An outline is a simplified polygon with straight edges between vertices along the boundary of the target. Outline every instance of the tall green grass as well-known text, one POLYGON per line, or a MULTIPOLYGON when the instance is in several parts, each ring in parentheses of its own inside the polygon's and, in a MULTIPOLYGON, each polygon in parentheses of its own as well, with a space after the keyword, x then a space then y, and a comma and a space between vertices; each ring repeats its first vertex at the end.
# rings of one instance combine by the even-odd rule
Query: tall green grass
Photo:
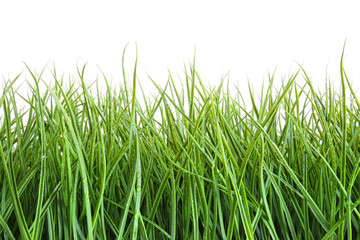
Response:
POLYGON ((123 87, 114 90, 105 77, 106 91, 100 91, 99 87, 88 84, 84 76, 85 66, 78 70, 78 79, 68 83, 53 70, 53 80, 46 79, 28 69, 33 79, 28 81, 31 94, 27 97, 19 95, 14 85, 21 76, 7 82, 1 93, 0 146, 0 194, 0 239, 254 239, 352 239, 360 235, 359 192, 360 131, 359 102, 345 72, 341 60, 340 69, 342 88, 339 93, 329 82, 324 92, 316 91, 305 71, 301 67, 277 91, 274 85, 274 76, 269 76, 268 85, 257 95, 249 88, 251 106, 246 105, 239 88, 233 95, 222 79, 218 87, 205 87, 195 68, 195 62, 186 69, 183 89, 176 88, 172 75, 164 88, 153 82, 158 94, 148 100, 144 92, 143 104, 139 103, 135 93, 142 91, 136 76, 136 61, 132 80, 124 78, 123 87), (19 99, 25 102, 24 108, 19 108, 19 99), (305 84, 298 84, 300 77, 305 84))

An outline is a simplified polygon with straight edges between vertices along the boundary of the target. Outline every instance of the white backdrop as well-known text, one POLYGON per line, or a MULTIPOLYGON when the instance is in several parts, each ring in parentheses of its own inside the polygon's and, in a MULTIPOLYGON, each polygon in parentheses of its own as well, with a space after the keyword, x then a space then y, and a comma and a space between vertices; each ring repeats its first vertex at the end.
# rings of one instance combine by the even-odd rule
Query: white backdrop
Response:
POLYGON ((339 87, 339 63, 344 42, 347 38, 344 62, 346 71, 355 88, 359 89, 360 69, 360 7, 353 1, 223 1, 130 1, 67 1, 0 1, 0 74, 4 79, 13 78, 25 68, 23 61, 33 70, 39 73, 47 63, 50 70, 54 62, 58 73, 76 74, 76 64, 81 66, 88 61, 86 75, 89 81, 95 79, 100 67, 109 79, 115 82, 121 80, 121 58, 124 47, 129 42, 125 60, 127 73, 131 78, 136 52, 135 43, 137 44, 139 61, 138 69, 139 79, 145 85, 149 83, 146 73, 161 84, 167 82, 168 70, 183 79, 184 65, 192 61, 196 44, 196 66, 203 81, 216 85, 220 82, 221 77, 230 71, 230 82, 246 87, 248 79, 256 87, 277 67, 277 82, 299 69, 296 62, 301 62, 314 83, 321 86, 325 85, 326 75, 339 87))

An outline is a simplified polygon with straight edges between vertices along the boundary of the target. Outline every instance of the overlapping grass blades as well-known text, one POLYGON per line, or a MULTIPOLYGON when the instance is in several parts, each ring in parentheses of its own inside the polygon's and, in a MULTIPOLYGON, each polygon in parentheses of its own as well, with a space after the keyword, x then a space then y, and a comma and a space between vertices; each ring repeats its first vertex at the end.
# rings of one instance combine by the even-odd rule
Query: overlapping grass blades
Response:
POLYGON ((194 62, 185 73, 185 88, 177 89, 171 73, 164 89, 152 81, 158 92, 149 102, 144 92, 144 104, 140 104, 136 97, 137 87, 142 87, 137 80, 135 64, 131 90, 125 78, 123 89, 112 90, 104 75, 105 93, 85 81, 85 66, 78 70, 78 81, 71 81, 66 85, 63 77, 58 77, 54 68, 52 81, 28 70, 33 78, 29 81, 30 97, 19 96, 13 85, 21 75, 6 83, 0 99, 1 118, 0 123, 0 172, 1 176, 0 239, 245 239, 317 239, 352 238, 360 234, 360 181, 359 174, 360 150, 359 143, 360 132, 359 101, 350 84, 341 61, 340 73, 342 89, 339 94, 328 82, 324 92, 316 92, 305 70, 300 67, 277 91, 273 85, 275 76, 269 76, 269 85, 258 94, 250 91, 251 105, 246 107, 239 88, 235 93, 224 89, 223 82, 215 88, 205 87, 196 71, 194 62), (18 98, 25 101, 24 112, 18 109, 18 98))

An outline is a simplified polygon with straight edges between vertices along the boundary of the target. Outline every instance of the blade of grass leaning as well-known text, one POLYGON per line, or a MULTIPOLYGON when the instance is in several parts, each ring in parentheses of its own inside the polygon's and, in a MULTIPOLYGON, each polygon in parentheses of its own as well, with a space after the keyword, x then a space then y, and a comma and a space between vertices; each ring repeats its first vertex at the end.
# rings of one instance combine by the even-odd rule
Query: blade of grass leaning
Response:
MULTIPOLYGON (((344 187, 346 187, 346 164, 347 142, 347 117, 346 94, 346 90, 345 85, 344 72, 343 61, 346 41, 345 41, 341 57, 340 66, 341 83, 342 89, 342 93, 341 116, 341 127, 342 137, 341 156, 340 179, 344 187)), ((345 193, 341 191, 340 195, 339 218, 342 218, 345 214, 345 193)), ((344 239, 344 232, 345 224, 343 221, 340 225, 338 233, 339 239, 344 239)), ((352 239, 351 220, 351 215, 349 215, 347 219, 348 223, 348 239, 352 239)), ((350 209, 352 205, 348 205, 348 214, 351 213, 350 209)), ((348 202, 350 203, 350 196, 348 196, 349 200, 348 202)))
POLYGON ((309 205, 313 212, 315 216, 319 221, 324 229, 327 231, 329 230, 329 224, 328 222, 310 195, 298 178, 294 172, 289 166, 287 162, 284 158, 276 145, 265 130, 257 121, 253 119, 253 121, 257 126, 263 133, 270 145, 275 151, 280 159, 282 164, 286 169, 289 173, 291 177, 299 188, 300 190, 308 201, 309 205))
POLYGON ((37 206, 36 209, 36 213, 32 235, 32 238, 36 239, 40 239, 40 234, 41 214, 43 202, 45 191, 45 178, 47 174, 45 163, 47 158, 46 153, 45 139, 44 120, 44 113, 43 104, 41 100, 39 85, 40 80, 43 73, 45 69, 45 66, 37 79, 33 73, 26 64, 25 64, 33 79, 35 83, 35 108, 37 124, 39 131, 38 133, 41 144, 40 153, 41 158, 40 177, 37 206))
MULTIPOLYGON (((87 232, 89 240, 93 240, 92 221, 92 216, 90 200, 89 186, 86 166, 81 149, 79 141, 78 142, 79 137, 76 133, 72 124, 72 122, 66 111, 58 98, 54 93, 52 89, 47 85, 46 85, 49 92, 51 94, 57 105, 60 109, 63 115, 66 124, 69 129, 69 132, 74 142, 76 152, 79 158, 81 178, 82 178, 81 181, 83 189, 83 195, 85 204, 87 224, 87 232)), ((66 99, 66 96, 60 86, 60 90, 62 93, 64 98, 66 99)))
MULTIPOLYGON (((21 233, 21 236, 25 239, 31 239, 31 234, 29 230, 21 204, 17 188, 16 179, 14 175, 14 172, 11 165, 12 165, 10 151, 6 158, 3 151, 3 146, 0 140, 0 156, 2 160, 3 168, 9 187, 16 215, 16 221, 18 222, 18 226, 21 233), (8 166, 9 163, 9 168, 8 166)), ((12 142, 11 141, 10 130, 11 127, 9 122, 10 118, 7 105, 7 99, 5 95, 2 103, 4 108, 5 124, 6 128, 8 131, 8 141, 12 142)), ((8 145, 12 147, 12 144, 8 145)))
POLYGON ((12 233, 11 230, 8 225, 4 219, 1 215, 0 213, 0 224, 2 227, 4 231, 4 233, 6 233, 5 237, 9 238, 10 239, 14 240, 16 239, 12 233))

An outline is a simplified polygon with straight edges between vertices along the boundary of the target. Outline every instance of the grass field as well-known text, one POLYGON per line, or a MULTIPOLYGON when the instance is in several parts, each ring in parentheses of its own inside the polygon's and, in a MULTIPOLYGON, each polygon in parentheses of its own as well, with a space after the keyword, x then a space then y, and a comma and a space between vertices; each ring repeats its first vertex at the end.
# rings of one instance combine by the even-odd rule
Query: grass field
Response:
POLYGON ((22 75, 7 82, 0 95, 0 177, 0 228, 0 239, 345 239, 360 239, 360 182, 359 173, 360 149, 359 102, 348 80, 341 60, 340 69, 342 89, 338 91, 329 83, 323 92, 317 92, 301 66, 277 91, 273 85, 275 79, 271 76, 259 95, 249 90, 251 106, 246 105, 239 89, 233 97, 223 82, 212 89, 204 86, 193 64, 186 70, 183 89, 176 88, 171 76, 165 87, 156 86, 159 92, 149 100, 145 95, 141 105, 135 96, 142 90, 137 82, 135 65, 133 79, 125 79, 121 88, 115 89, 108 84, 104 93, 84 80, 84 68, 79 70, 77 80, 68 83, 53 70, 53 79, 44 79, 28 69, 33 78, 28 80, 31 93, 28 97, 18 95, 14 84, 21 80, 22 75), (22 109, 17 98, 25 103, 22 109), (305 80, 301 86, 298 79, 305 80))

